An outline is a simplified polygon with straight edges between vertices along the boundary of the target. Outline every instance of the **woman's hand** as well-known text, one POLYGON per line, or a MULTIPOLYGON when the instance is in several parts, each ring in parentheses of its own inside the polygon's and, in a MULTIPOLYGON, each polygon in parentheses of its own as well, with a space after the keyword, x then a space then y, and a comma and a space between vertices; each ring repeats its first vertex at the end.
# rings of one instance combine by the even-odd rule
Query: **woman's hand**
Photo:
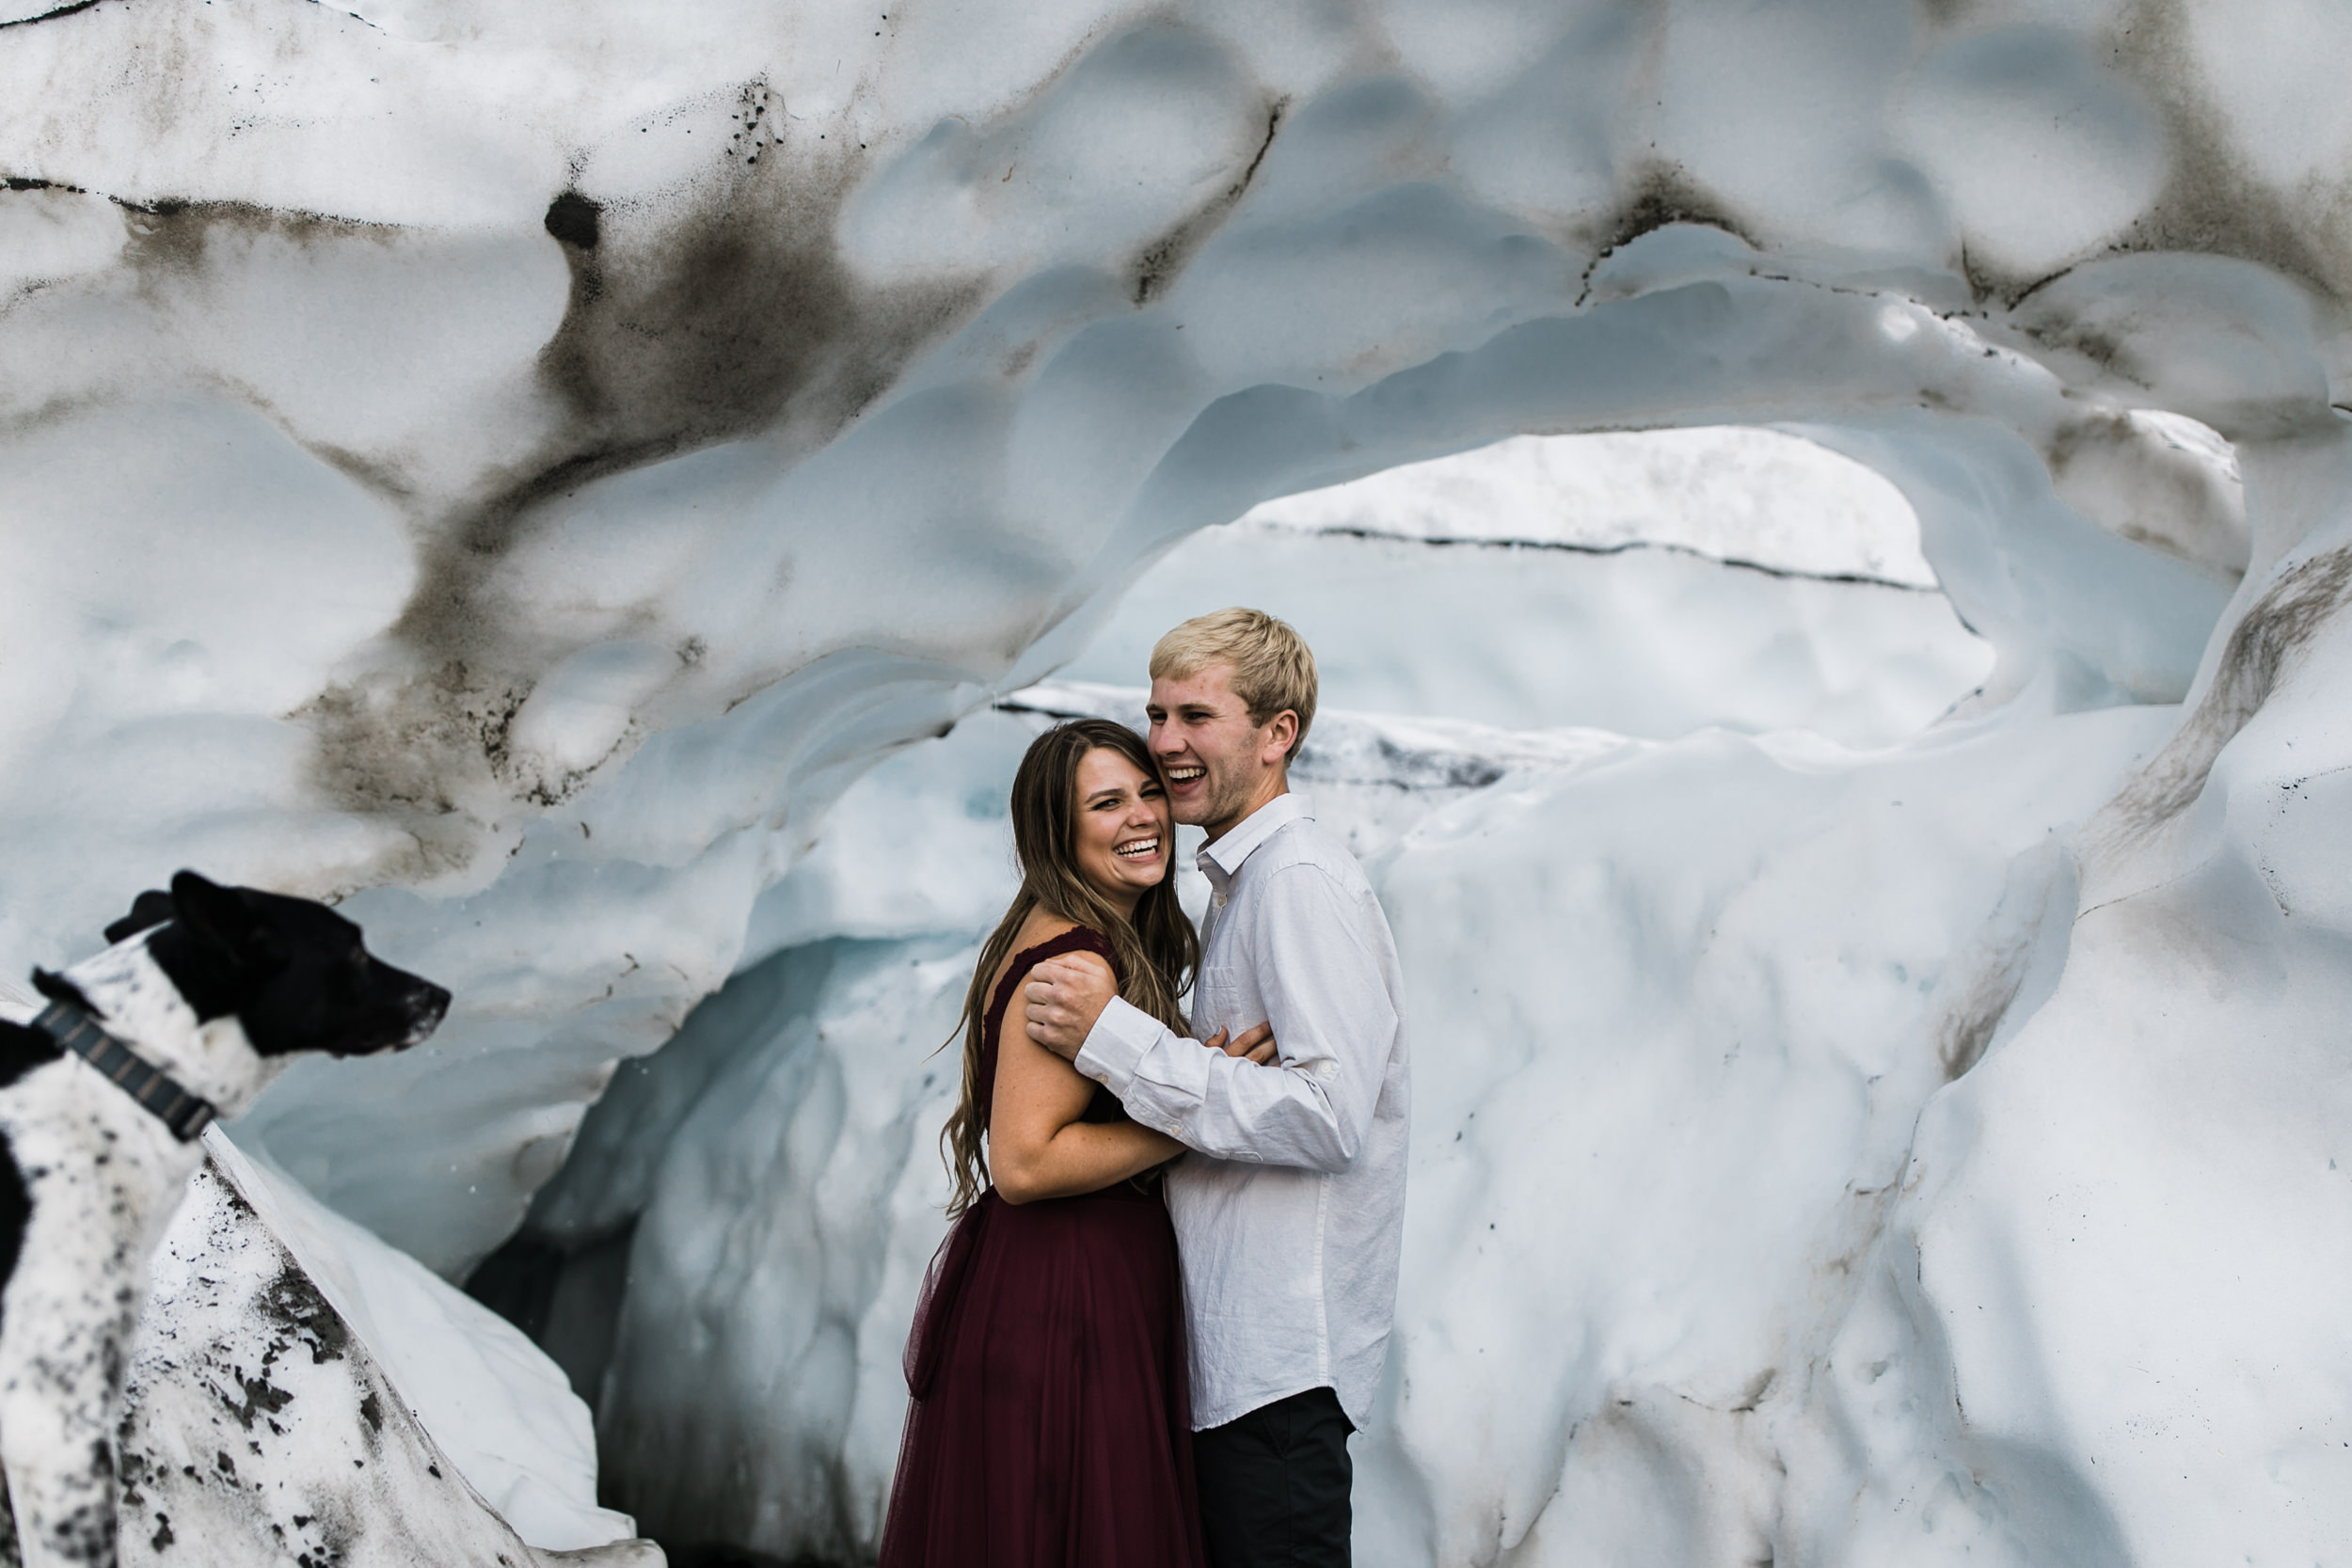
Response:
POLYGON ((1230 1030, 1220 1028, 1210 1039, 1201 1042, 1205 1047, 1221 1050, 1229 1055, 1244 1057, 1257 1065, 1267 1065, 1276 1058, 1277 1047, 1270 1022, 1261 1022, 1235 1038, 1229 1038, 1230 1030))

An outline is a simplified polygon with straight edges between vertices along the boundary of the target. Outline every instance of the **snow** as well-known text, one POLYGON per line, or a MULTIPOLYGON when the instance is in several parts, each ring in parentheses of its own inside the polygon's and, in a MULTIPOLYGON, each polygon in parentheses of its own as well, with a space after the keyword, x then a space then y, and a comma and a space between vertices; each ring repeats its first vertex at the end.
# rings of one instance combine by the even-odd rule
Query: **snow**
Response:
POLYGON ((560 1370, 516 1327, 365 1229, 322 1205, 216 1131, 205 1138, 209 1156, 379 1368, 437 1448, 474 1490, 530 1544, 563 1551, 598 1545, 635 1536, 632 1520, 596 1504, 596 1453, 588 1409, 572 1393, 560 1370))
MULTIPOLYGON (((895 1423, 894 1340, 936 1223, 934 1043, 968 946, 1005 893, 1001 789, 1023 737, 1050 712, 1132 711, 1141 650, 1181 613, 1242 599, 1294 614, 1325 655, 1331 707, 1301 774, 1376 869, 1423 1018, 1409 1279, 1381 1420, 1360 1439, 1366 1562, 2305 1562, 2341 1542, 2343 1212, 2336 722, 2352 351, 2341 26, 2305 7, 2255 4, 2150 21, 2106 8, 1389 0, 1363 8, 1069 0, 1009 10, 412 0, 102 4, 0 15, 0 968, 59 967, 177 866, 341 900, 379 952, 457 993, 427 1048, 291 1072, 232 1134, 336 1212, 451 1279, 520 1234, 553 1259, 546 1347, 596 1408, 605 1487, 655 1529, 851 1555, 868 1542, 895 1423)), ((398 1376, 445 1340, 475 1347, 485 1446, 585 1508, 578 1420, 541 1364, 323 1219, 317 1273, 398 1376)), ((489 1467, 473 1489, 541 1518, 489 1467)))
POLYGON ((207 1136, 208 1153, 151 1265, 149 1295, 128 1365, 124 1413, 119 1431, 122 1560, 133 1563, 445 1564, 660 1568, 660 1551, 633 1536, 628 1519, 596 1509, 584 1409, 564 1406, 559 1374, 519 1334, 392 1249, 271 1177, 216 1135, 207 1136))

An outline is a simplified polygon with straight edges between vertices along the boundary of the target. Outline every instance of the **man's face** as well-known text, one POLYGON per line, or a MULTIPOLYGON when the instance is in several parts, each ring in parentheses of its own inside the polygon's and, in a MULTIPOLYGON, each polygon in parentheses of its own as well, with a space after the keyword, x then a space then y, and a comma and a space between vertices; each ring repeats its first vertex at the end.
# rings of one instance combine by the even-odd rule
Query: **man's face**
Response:
POLYGON ((1252 724, 1245 702, 1231 689, 1232 666, 1220 663, 1208 666, 1189 677, 1153 679, 1148 705, 1150 749, 1160 766, 1176 823, 1207 827, 1214 837, 1234 825, 1279 789, 1289 740, 1295 733, 1295 717, 1285 710, 1264 725, 1252 724))

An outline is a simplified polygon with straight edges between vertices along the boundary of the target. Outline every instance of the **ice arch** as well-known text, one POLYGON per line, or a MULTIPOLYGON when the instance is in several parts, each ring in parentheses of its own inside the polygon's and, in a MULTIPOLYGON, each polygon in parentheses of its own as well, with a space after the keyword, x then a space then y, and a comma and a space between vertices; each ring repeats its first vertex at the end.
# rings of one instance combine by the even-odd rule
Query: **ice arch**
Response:
POLYGON ((1163 626, 1222 607, 1240 594, 1299 628, 1314 647, 1328 707, 1466 720, 1506 730, 1579 726, 1651 738, 1674 738, 1711 724, 1749 733, 1800 728, 1860 748, 1901 741, 1976 697, 1994 656, 1955 614, 1920 550, 1918 521, 1898 491, 1867 468, 1811 442, 1770 430, 1714 428, 1522 437, 1261 504, 1238 520, 1190 535, 1129 586, 1092 643, 1059 673, 1062 679, 1134 685, 1163 626))
MULTIPOLYGON (((2115 797, 2086 834, 2011 876, 1915 857, 1956 894, 1927 948, 1982 950, 1983 1006, 1948 1014, 1977 1069, 1926 1104, 1915 1169, 1905 1117, 1869 1123, 1909 1196, 1857 1207, 1851 1316, 1825 1318, 1804 1404, 1700 1389, 1722 1440, 1675 1437, 1690 1387, 1664 1374, 1611 1397, 1630 1341, 1606 1341, 1526 1431, 1492 1427, 1483 1470, 1440 1463, 1447 1415, 1389 1452, 1404 1539, 1467 1560, 1585 1550, 1567 1520, 1629 1475, 1694 1522, 1679 1560, 1740 1552, 1758 1529, 1795 1556, 1867 1558, 1933 1506, 2015 1561, 2153 1558, 2240 1544, 2158 1490, 2201 1421, 2233 1434, 2206 1475, 2241 1508, 2351 1494, 2327 1444, 2344 1355, 2306 1317, 2343 1264, 2323 1030, 2341 1011, 2330 707, 2344 476, 2342 27, 2287 6, 2042 10, 1884 5, 1036 7, 980 24, 956 10, 577 7, 558 16, 454 4, 163 6, 14 7, 0 36, 0 424, 8 524, 0 828, 14 849, 0 948, 20 968, 84 948, 126 892, 183 863, 350 899, 384 945, 467 999, 434 1054, 297 1078, 242 1131, 334 1203, 453 1273, 510 1233, 620 1059, 656 1047, 736 967, 755 904, 823 832, 821 808, 874 761, 1075 654, 1147 561, 1263 500, 1529 433, 1732 424, 1784 426, 1864 461, 1903 490, 1945 591, 1999 656, 1976 716, 1989 737, 2095 733, 2080 752, 1979 761, 2058 831, 2115 797), (2162 1320, 2144 1307, 2258 1231, 2296 1262, 2162 1320), (2307 1374, 2315 1405, 2226 1370, 2254 1325, 2307 1374), (2124 1340, 2170 1371, 2160 1398, 2115 1390, 2085 1346, 2124 1340), (2159 1190, 2195 1223, 2150 1244, 2135 1204, 2159 1190), (1846 1488, 1754 1490, 1813 1452, 1846 1488), (2176 1194, 2151 1149, 2190 1149, 2206 1184, 2176 1194), (2066 1229, 2027 1191, 2075 1195, 2066 1229)), ((1456 879, 1507 872, 1454 843, 1456 879)))

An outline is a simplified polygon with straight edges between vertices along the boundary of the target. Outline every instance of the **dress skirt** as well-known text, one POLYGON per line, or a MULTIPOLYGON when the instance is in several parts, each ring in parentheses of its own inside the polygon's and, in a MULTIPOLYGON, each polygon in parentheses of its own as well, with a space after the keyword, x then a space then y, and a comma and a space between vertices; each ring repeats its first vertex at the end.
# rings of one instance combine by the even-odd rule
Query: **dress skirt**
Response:
POLYGON ((1173 1231, 1160 1198, 1121 1186, 1103 1193, 1013 1206, 991 1192, 961 1220, 942 1259, 939 1297, 957 1285, 939 1330, 929 1392, 911 1406, 882 1553, 882 1568, 1200 1568, 1202 1561, 1192 1465, 1185 1334, 1173 1231), (970 1235, 968 1259, 951 1256, 970 1235))

